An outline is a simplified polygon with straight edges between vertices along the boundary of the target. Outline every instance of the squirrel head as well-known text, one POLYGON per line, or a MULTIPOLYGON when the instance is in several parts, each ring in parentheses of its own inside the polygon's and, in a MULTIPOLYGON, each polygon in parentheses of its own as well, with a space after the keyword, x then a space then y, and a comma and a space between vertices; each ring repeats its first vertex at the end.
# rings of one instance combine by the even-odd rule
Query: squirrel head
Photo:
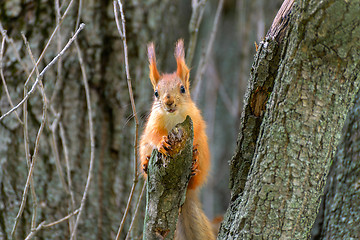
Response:
POLYGON ((177 69, 175 73, 169 74, 159 74, 156 65, 156 59, 154 47, 154 43, 150 43, 148 46, 148 53, 150 74, 149 75, 151 82, 153 86, 155 99, 154 106, 159 107, 166 112, 170 114, 178 112, 178 110, 184 110, 184 103, 190 99, 189 82, 189 68, 186 66, 183 40, 181 38, 176 44, 174 55, 177 63, 177 69))

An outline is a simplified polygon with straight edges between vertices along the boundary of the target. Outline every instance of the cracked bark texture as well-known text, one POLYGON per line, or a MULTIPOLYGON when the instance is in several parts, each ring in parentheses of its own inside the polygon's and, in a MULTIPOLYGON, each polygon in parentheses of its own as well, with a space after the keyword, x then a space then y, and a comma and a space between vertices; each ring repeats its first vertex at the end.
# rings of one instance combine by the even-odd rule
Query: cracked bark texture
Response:
POLYGON ((149 162, 148 169, 146 201, 146 210, 144 224, 143 239, 174 239, 177 224, 180 213, 180 207, 184 204, 186 191, 191 175, 191 171, 193 160, 193 125, 190 117, 188 115, 186 120, 182 123, 176 125, 174 129, 168 134, 169 143, 171 147, 168 152, 169 156, 164 156, 155 149, 152 154, 149 162))
POLYGON ((247 178, 255 148, 261 124, 263 120, 265 107, 268 97, 272 91, 278 68, 281 53, 284 46, 282 41, 287 28, 292 6, 294 1, 292 0, 285 0, 275 18, 265 39, 259 44, 253 65, 250 72, 250 79, 247 91, 245 95, 244 108, 241 118, 241 126, 237 142, 237 148, 235 154, 230 162, 230 184, 232 199, 234 199, 243 191, 247 178))
MULTIPOLYGON (((357 13, 360 9, 360 1, 330 1, 298 1, 294 4, 282 52, 276 74, 274 87, 267 103, 260 129, 249 135, 257 142, 248 142, 255 151, 244 160, 251 161, 249 172, 239 182, 236 174, 243 161, 238 156, 244 145, 239 145, 232 161, 231 173, 235 173, 232 178, 232 200, 219 234, 218 239, 307 239, 315 219, 326 179, 349 107, 359 88, 360 79, 359 72, 360 50, 360 20, 357 13)), ((252 96, 260 89, 249 88, 245 102, 250 105, 252 96)), ((253 112, 244 110, 243 118, 251 118, 251 114, 256 116, 253 112)), ((239 139, 245 134, 246 124, 240 131, 239 139)), ((268 75, 270 67, 260 74, 268 75)), ((260 57, 261 50, 256 57, 260 57)))
POLYGON ((360 218, 360 193, 359 189, 360 183, 360 163, 359 159, 360 147, 360 134, 359 130, 360 120, 360 91, 356 97, 354 106, 349 113, 343 129, 341 139, 333 162, 328 177, 324 196, 322 200, 321 209, 317 217, 316 223, 312 231, 312 239, 360 239, 360 233, 359 226, 360 218))

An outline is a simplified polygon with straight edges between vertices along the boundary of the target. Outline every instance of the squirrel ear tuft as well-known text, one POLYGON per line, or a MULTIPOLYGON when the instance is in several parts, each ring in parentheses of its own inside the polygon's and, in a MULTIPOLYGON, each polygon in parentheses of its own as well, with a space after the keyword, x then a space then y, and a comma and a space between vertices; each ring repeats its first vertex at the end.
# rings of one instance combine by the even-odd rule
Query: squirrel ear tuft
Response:
POLYGON ((179 39, 176 44, 175 50, 174 54, 176 59, 177 65, 177 70, 176 72, 177 74, 183 82, 187 90, 189 90, 189 69, 186 65, 185 60, 184 46, 183 39, 179 39))
POLYGON ((149 76, 152 84, 154 88, 154 90, 160 78, 160 75, 157 69, 156 64, 156 57, 155 53, 154 44, 153 43, 149 43, 148 46, 148 51, 149 67, 150 71, 149 76))

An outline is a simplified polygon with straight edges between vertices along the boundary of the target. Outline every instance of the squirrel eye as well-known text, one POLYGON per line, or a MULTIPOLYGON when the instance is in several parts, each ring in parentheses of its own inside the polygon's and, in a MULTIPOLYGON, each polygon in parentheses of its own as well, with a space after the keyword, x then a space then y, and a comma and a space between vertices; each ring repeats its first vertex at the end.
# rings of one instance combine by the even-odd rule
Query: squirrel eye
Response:
POLYGON ((185 93, 185 89, 183 85, 180 87, 180 89, 181 93, 185 93))
POLYGON ((155 90, 154 94, 157 99, 159 96, 158 92, 159 91, 155 90))

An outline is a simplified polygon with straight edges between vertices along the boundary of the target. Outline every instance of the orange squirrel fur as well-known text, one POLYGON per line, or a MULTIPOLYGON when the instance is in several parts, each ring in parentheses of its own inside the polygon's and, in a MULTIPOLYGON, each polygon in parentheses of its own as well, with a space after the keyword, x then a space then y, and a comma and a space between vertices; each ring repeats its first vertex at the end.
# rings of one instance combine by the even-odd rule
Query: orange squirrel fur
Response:
POLYGON ((215 239, 211 225, 202 210, 201 205, 197 198, 198 192, 196 189, 205 183, 210 167, 210 154, 207 140, 206 129, 206 124, 202 117, 200 112, 190 97, 189 68, 186 66, 185 59, 183 40, 179 39, 175 48, 175 56, 177 64, 177 71, 171 74, 159 74, 156 65, 156 60, 153 42, 148 45, 148 53, 150 74, 149 75, 154 91, 154 102, 140 142, 140 156, 141 164, 146 175, 148 162, 153 149, 157 148, 159 152, 166 154, 166 149, 170 146, 167 142, 167 137, 168 133, 175 125, 184 121, 188 114, 193 121, 194 137, 193 175, 190 180, 185 202, 182 207, 177 226, 176 235, 175 239, 192 239, 196 240, 209 239, 215 239))

